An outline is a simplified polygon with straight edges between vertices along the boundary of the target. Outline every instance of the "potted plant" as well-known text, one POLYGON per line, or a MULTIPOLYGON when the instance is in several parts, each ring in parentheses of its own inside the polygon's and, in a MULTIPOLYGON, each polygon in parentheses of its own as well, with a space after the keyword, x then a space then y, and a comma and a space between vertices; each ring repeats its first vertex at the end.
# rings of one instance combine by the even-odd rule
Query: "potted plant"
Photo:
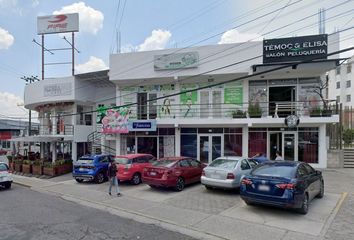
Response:
MULTIPOLYGON (((323 80, 319 79, 318 83, 315 87, 313 91, 313 92, 319 96, 322 102, 323 108, 320 112, 322 113, 318 116, 322 116, 327 117, 332 116, 332 110, 331 110, 327 100, 325 98, 324 93, 327 88, 328 88, 329 81, 328 74, 325 79, 326 80, 323 80)), ((316 113, 317 115, 318 111, 316 108, 316 113)))
POLYGON ((321 115, 322 109, 321 111, 320 107, 316 106, 317 107, 312 108, 310 112, 310 116, 313 117, 320 117, 321 115))
POLYGON ((248 110, 248 114, 250 118, 260 118, 262 115, 262 110, 258 102, 254 103, 253 105, 253 103, 249 103, 248 110))
POLYGON ((51 162, 44 162, 43 165, 43 174, 46 175, 51 176, 55 176, 57 175, 57 171, 56 164, 51 162))
POLYGON ((232 117, 235 118, 246 118, 246 113, 244 111, 240 110, 236 110, 232 111, 232 117))
POLYGON ((28 160, 23 160, 22 165, 22 172, 24 173, 31 174, 32 172, 32 161, 28 160))
POLYGON ((56 164, 57 174, 57 175, 61 175, 63 174, 70 173, 72 170, 72 160, 68 160, 60 159, 62 160, 57 160, 55 166, 56 164))
POLYGON ((8 161, 10 170, 13 171, 15 170, 15 166, 13 157, 11 156, 7 156, 8 161))
POLYGON ((43 165, 41 160, 35 160, 32 165, 32 174, 35 175, 42 175, 43 173, 43 165))
POLYGON ((15 168, 14 170, 17 172, 22 172, 22 161, 24 160, 20 159, 16 159, 14 160, 15 168))

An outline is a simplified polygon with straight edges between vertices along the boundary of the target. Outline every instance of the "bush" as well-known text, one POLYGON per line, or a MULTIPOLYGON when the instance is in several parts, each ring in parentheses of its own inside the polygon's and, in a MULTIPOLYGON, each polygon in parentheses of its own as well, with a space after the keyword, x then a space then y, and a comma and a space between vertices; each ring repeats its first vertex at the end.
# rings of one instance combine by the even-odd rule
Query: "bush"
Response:
POLYGON ((22 164, 29 165, 31 165, 32 161, 28 160, 23 160, 22 164))
POLYGON ((262 115, 262 110, 258 102, 257 102, 253 104, 251 103, 249 103, 248 110, 249 117, 261 117, 262 115))
POLYGON ((354 129, 346 129, 343 133, 343 138, 342 136, 344 143, 344 145, 349 145, 353 142, 354 136, 354 129))
POLYGON ((232 113, 232 117, 235 118, 244 118, 246 117, 246 113, 244 111, 240 110, 234 110, 232 113))

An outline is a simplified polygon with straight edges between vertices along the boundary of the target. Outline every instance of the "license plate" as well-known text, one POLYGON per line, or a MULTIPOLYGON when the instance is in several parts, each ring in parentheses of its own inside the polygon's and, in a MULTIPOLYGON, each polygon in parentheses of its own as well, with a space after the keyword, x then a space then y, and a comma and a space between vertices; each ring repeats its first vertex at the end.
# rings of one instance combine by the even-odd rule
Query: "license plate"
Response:
POLYGON ((211 174, 210 177, 214 179, 219 179, 220 178, 219 175, 211 174))
POLYGON ((151 177, 152 176, 156 176, 156 172, 150 172, 151 177))
POLYGON ((85 171, 87 169, 81 168, 79 168, 79 171, 85 171))
POLYGON ((263 191, 269 191, 270 189, 271 188, 267 185, 259 185, 258 188, 258 190, 263 191))

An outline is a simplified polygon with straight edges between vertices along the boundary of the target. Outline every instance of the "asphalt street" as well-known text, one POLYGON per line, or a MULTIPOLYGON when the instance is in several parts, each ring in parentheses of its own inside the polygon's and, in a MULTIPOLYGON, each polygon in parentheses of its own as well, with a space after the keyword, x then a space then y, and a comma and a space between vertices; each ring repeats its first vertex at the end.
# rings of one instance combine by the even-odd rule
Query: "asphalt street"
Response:
POLYGON ((14 184, 12 190, 0 190, 0 240, 53 240, 66 239, 79 240, 132 239, 148 239, 188 240, 193 238, 177 233, 169 231, 154 225, 145 224, 122 218, 104 211, 97 210, 76 204, 51 195, 40 193, 14 184))

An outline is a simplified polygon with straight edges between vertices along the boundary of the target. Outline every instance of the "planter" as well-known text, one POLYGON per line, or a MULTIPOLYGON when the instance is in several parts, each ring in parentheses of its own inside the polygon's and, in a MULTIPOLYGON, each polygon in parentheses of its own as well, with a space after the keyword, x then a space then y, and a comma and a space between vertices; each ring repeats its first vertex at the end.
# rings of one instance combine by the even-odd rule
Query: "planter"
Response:
POLYGON ((57 170, 56 166, 52 166, 54 167, 43 167, 43 174, 49 176, 56 176, 57 174, 57 170))
POLYGON ((261 115, 249 115, 250 118, 261 118, 261 115))
POLYGON ((322 110, 322 116, 325 117, 331 117, 332 115, 332 110, 328 110, 330 109, 326 110, 322 110))
POLYGON ((11 171, 15 171, 15 164, 16 163, 12 162, 8 164, 10 165, 9 166, 11 171))
POLYGON ((20 163, 15 163, 15 171, 18 172, 22 172, 22 164, 20 163))
POLYGON ((31 174, 32 172, 32 165, 30 164, 22 164, 22 172, 24 173, 31 174))
POLYGON ((72 172, 72 164, 67 163, 67 164, 60 165, 56 166, 57 171, 57 175, 60 175, 72 172))
POLYGON ((39 165, 32 165, 32 174, 35 175, 42 175, 43 173, 43 166, 39 165))

